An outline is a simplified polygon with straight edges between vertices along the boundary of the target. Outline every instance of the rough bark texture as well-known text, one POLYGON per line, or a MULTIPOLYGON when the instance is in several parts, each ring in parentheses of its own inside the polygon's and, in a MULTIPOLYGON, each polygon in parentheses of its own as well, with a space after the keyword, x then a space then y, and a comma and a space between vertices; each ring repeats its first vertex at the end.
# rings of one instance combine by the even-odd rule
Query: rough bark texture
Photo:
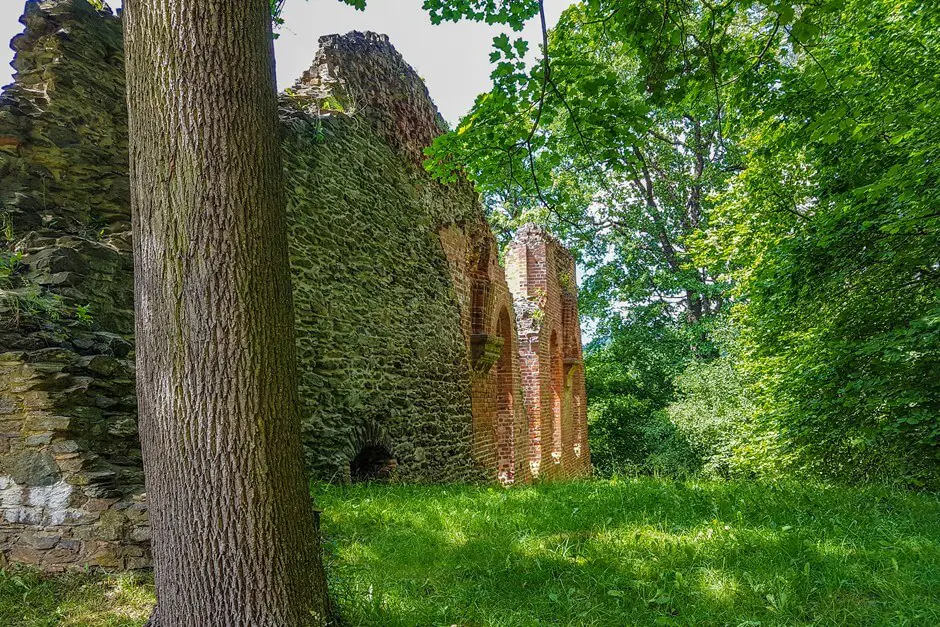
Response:
POLYGON ((140 431, 151 516, 158 608, 152 621, 156 625, 294 626, 326 624, 327 601, 315 524, 302 469, 284 203, 282 194, 273 55, 267 0, 125 0, 125 29, 134 247, 140 431))

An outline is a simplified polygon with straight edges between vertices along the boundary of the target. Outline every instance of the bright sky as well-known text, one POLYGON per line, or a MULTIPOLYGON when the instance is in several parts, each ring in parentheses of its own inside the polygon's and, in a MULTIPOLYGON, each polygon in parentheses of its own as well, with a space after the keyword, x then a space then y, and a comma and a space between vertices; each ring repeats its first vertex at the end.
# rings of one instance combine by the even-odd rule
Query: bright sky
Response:
MULTIPOLYGON (((367 11, 360 12, 335 0, 288 0, 284 12, 286 23, 276 44, 279 88, 288 87, 312 62, 320 35, 370 30, 389 35, 391 41, 428 84, 431 94, 445 118, 453 124, 469 109, 477 95, 488 90, 490 68, 488 60, 492 38, 502 31, 498 28, 471 22, 451 23, 435 26, 431 24, 427 13, 421 8, 422 0, 369 0, 367 11)), ((23 28, 18 22, 24 4, 23 0, 0 0, 0 41, 7 42, 23 28)), ((9 64, 13 54, 6 43, 0 45, 0 84, 8 83, 12 74, 9 64)), ((545 0, 546 12, 550 25, 555 23, 562 10, 571 4, 571 0, 545 0)), ((523 35, 530 40, 534 51, 539 38, 537 18, 529 23, 523 35)), ((120 5, 116 0, 109 3, 112 7, 120 5)))

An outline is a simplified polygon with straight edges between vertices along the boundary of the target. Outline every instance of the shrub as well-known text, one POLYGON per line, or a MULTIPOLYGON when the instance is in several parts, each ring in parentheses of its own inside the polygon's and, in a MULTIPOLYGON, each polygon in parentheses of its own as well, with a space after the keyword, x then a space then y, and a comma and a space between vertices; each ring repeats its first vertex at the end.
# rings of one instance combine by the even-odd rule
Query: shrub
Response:
POLYGON ((677 399, 665 412, 679 434, 688 444, 694 456, 702 461, 702 471, 707 475, 718 477, 749 476, 778 476, 788 464, 789 457, 781 448, 777 433, 761 422, 759 409, 745 376, 735 364, 734 356, 726 354, 714 360, 692 364, 676 379, 677 399))
POLYGON ((696 472, 701 462, 682 435, 669 420, 667 415, 649 399, 641 399, 631 395, 619 395, 605 398, 589 406, 588 417, 592 460, 596 472, 604 476, 643 474, 656 474, 677 477, 687 476, 696 472))

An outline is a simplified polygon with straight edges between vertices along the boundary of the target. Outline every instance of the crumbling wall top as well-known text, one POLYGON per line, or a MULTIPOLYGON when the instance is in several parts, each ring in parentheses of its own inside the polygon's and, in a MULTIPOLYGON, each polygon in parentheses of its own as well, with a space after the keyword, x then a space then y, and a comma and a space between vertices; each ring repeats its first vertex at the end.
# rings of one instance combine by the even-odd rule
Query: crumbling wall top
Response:
POLYGON ((573 262, 573 256, 566 246, 544 227, 534 223, 527 223, 516 230, 512 240, 512 244, 521 244, 530 245, 539 243, 543 243, 550 246, 555 250, 556 254, 562 256, 567 260, 573 262))
POLYGON ((20 21, 26 28, 10 43, 14 51, 14 81, 0 92, 0 212, 18 234, 36 230, 48 235, 99 233, 102 229, 130 231, 129 188, 126 182, 127 162, 126 108, 124 102, 123 44, 120 19, 107 10, 98 10, 85 0, 30 0, 20 21))
POLYGON ((391 146, 419 164, 424 158, 424 149, 446 129, 446 125, 433 102, 423 80, 392 45, 386 35, 354 31, 344 35, 328 35, 320 38, 320 48, 311 67, 298 80, 292 90, 293 95, 308 100, 317 113, 329 113, 335 111, 366 117, 391 146))

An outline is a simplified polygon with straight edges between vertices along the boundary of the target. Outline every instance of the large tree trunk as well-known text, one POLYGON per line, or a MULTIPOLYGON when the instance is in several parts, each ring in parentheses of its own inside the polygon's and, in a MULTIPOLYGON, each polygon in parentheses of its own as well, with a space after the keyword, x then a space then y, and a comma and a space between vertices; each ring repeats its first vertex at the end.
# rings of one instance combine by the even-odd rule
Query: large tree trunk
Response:
POLYGON ((150 507, 158 607, 151 622, 160 626, 300 626, 326 624, 328 607, 320 549, 303 469, 298 412, 292 312, 278 134, 273 53, 268 0, 124 0, 136 288, 139 424, 150 507))

